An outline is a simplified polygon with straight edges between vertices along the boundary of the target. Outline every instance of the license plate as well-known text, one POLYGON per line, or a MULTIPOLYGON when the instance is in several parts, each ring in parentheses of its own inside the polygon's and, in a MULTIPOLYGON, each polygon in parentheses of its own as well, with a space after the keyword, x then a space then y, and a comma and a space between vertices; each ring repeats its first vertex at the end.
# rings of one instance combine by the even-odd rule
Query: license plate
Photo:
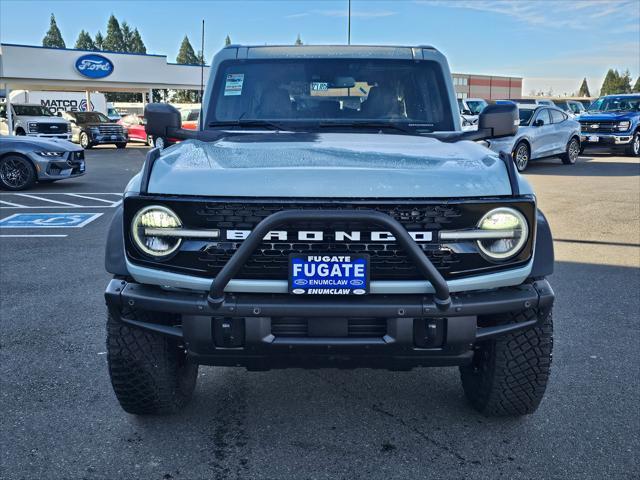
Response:
POLYGON ((588 139, 589 142, 593 142, 595 143, 599 142, 599 137, 597 136, 589 136, 588 139))
POLYGON ((296 295, 363 295, 369 292, 369 256, 365 254, 358 255, 348 254, 291 254, 289 258, 289 293, 296 295))
POLYGON ((115 135, 111 135, 111 140, 117 140, 117 136, 115 135))

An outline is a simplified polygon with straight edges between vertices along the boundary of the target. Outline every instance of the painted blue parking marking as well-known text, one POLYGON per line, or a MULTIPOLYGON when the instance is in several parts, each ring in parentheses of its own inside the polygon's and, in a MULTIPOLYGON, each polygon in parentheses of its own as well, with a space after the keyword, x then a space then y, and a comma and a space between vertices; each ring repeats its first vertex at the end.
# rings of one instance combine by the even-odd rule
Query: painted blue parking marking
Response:
POLYGON ((8 216, 0 221, 0 228, 80 228, 86 225, 102 215, 102 213, 26 213, 24 214, 20 213, 8 216))

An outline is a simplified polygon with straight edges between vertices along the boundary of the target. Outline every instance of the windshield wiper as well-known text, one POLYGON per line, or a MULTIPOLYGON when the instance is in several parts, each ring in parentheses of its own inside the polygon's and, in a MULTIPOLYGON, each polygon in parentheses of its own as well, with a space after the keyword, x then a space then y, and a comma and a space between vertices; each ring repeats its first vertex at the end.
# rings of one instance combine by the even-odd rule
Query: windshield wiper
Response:
POLYGON ((268 128, 274 130, 289 130, 290 128, 278 123, 273 122, 264 120, 241 120, 225 121, 217 121, 209 122, 208 127, 213 128, 233 127, 250 128, 268 128))
POLYGON ((406 127, 396 124, 384 122, 357 121, 355 122, 321 122, 317 124, 317 127, 322 128, 330 128, 334 127, 339 128, 351 128, 355 129, 359 128, 376 129, 382 130, 387 129, 395 130, 410 135, 419 135, 420 133, 417 128, 406 127))

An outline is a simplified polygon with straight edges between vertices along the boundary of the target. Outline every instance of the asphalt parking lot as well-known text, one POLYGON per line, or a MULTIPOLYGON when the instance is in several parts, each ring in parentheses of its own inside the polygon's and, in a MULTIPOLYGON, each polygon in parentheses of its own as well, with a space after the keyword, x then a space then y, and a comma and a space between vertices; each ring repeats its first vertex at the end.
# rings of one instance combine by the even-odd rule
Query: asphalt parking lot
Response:
POLYGON ((1 428, 0 477, 8 479, 255 479, 572 478, 636 478, 640 477, 640 166, 638 159, 591 154, 581 157, 576 166, 565 166, 557 159, 533 164, 526 173, 551 224, 556 242, 556 272, 551 279, 556 295, 553 374, 544 400, 536 414, 520 419, 487 419, 476 414, 465 402, 456 368, 441 368, 399 373, 365 370, 290 370, 250 373, 240 369, 202 367, 193 402, 180 414, 168 417, 137 418, 122 412, 111 389, 106 366, 104 288, 109 278, 102 265, 106 230, 122 189, 144 161, 145 148, 88 150, 86 177, 33 188, 24 196, 0 193, 0 220, 18 213, 100 214, 80 228, 0 228, 0 362, 1 428))

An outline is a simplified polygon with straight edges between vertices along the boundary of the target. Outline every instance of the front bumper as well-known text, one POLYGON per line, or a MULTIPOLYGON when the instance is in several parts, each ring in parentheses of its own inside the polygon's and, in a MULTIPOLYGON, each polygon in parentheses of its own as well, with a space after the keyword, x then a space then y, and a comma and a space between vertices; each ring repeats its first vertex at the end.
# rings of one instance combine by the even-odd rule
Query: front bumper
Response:
POLYGON ((62 139, 66 140, 71 141, 72 135, 71 133, 57 134, 52 134, 32 133, 28 133, 25 135, 32 137, 51 138, 58 139, 62 139))
POLYGON ((633 132, 619 134, 605 133, 599 133, 581 132, 581 145, 585 147, 606 147, 625 146, 631 143, 633 139, 633 132))
POLYGON ((91 134, 91 144, 105 144, 126 143, 129 141, 128 136, 123 134, 121 135, 113 135, 91 134))
POLYGON ((554 294, 546 279, 493 290, 453 294, 449 308, 443 310, 432 295, 373 295, 356 299, 330 298, 313 299, 274 294, 226 294, 222 303, 215 304, 207 300, 207 294, 170 289, 113 279, 105 292, 106 303, 112 316, 127 325, 178 338, 183 342, 190 358, 197 363, 214 365, 243 366, 255 370, 296 366, 324 366, 408 369, 417 366, 461 365, 471 361, 475 342, 535 326, 547 316, 554 302, 554 294), (362 320, 376 328, 365 333, 356 331, 362 320), (169 315, 157 315, 158 321, 150 321, 153 315, 138 316, 136 312, 156 312, 169 315))

